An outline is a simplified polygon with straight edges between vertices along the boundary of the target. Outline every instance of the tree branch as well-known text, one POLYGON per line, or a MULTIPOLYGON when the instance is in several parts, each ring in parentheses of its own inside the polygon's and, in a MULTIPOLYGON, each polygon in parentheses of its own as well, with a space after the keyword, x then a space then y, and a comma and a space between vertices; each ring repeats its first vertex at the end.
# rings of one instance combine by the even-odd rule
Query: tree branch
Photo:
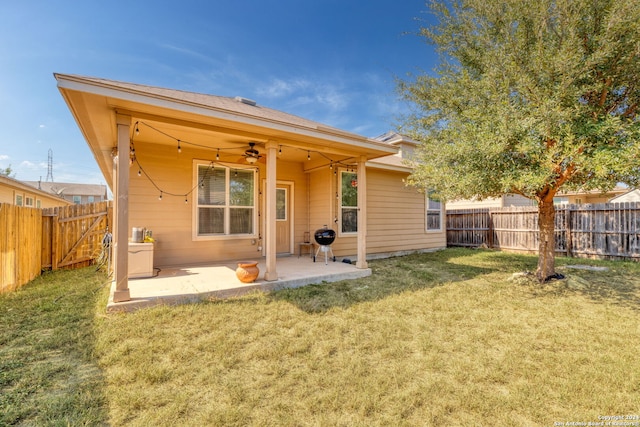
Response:
POLYGON ((638 106, 638 104, 637 102, 631 105, 630 105, 622 116, 624 118, 630 118, 634 117, 638 106))
POLYGON ((600 95, 600 98, 598 102, 598 106, 601 108, 603 107, 606 101, 607 96, 609 92, 609 88, 612 82, 612 80, 610 77, 606 79, 604 83, 605 83, 604 87, 600 95))
MULTIPOLYGON (((555 182, 555 187, 558 188, 562 185, 572 177, 576 170, 575 164, 571 162, 564 171, 560 173, 558 178, 555 182)), ((560 166, 558 166, 558 169, 560 169, 560 166)))

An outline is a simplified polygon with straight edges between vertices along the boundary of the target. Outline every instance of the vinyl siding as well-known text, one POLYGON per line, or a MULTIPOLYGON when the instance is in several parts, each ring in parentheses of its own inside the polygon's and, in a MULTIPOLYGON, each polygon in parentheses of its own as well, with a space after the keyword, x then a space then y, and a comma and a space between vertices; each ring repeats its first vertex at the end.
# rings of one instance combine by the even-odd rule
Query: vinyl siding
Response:
MULTIPOLYGON (((229 237, 218 240, 194 240, 192 228, 196 193, 188 194, 186 204, 183 196, 194 187, 194 158, 208 161, 216 156, 208 150, 183 149, 180 155, 175 148, 137 142, 136 155, 143 169, 164 193, 162 201, 158 200, 160 193, 144 173, 139 177, 136 163, 130 168, 129 214, 129 227, 143 227, 152 231, 156 242, 154 246, 154 265, 159 267, 171 265, 205 263, 258 258, 264 255, 258 248, 264 246, 263 195, 258 196, 258 209, 260 217, 255 236, 229 237), (182 196, 172 196, 166 193, 182 194, 182 196)), ((412 188, 404 185, 406 174, 368 168, 368 227, 367 246, 369 255, 440 248, 446 247, 446 232, 425 232, 425 197, 412 188)), ((294 184, 294 233, 292 253, 297 253, 298 243, 302 241, 307 230, 312 240, 314 231, 326 225, 338 231, 340 225, 333 222, 337 215, 336 191, 338 175, 326 167, 305 174, 302 164, 278 160, 277 180, 294 184)), ((357 236, 339 236, 332 246, 335 256, 353 256, 356 252, 357 236)), ((263 186, 265 177, 264 164, 259 162, 258 185, 263 186)))
POLYGON ((155 240, 154 251, 154 265, 161 266, 196 263, 216 262, 237 259, 253 258, 261 256, 256 229, 256 237, 241 237, 222 240, 203 240, 197 241, 193 239, 192 220, 197 193, 197 189, 185 199, 184 194, 192 190, 195 184, 193 178, 194 169, 193 158, 208 161, 215 159, 211 152, 184 148, 180 155, 175 148, 157 145, 150 145, 139 142, 135 146, 138 160, 145 171, 159 188, 168 193, 183 194, 175 197, 165 193, 162 200, 158 200, 160 193, 145 175, 137 176, 138 169, 135 164, 130 168, 129 227, 144 227, 152 231, 155 240))
POLYGON ((297 244, 304 241, 304 233, 308 231, 309 216, 309 212, 308 208, 309 204, 307 195, 308 193, 308 176, 304 172, 301 164, 294 162, 278 161, 277 168, 277 180, 289 184, 293 184, 293 206, 294 210, 293 214, 294 226, 293 246, 291 249, 292 253, 297 253, 298 248, 297 244))
POLYGON ((309 220, 311 240, 313 241, 313 235, 314 231, 326 225, 330 228, 333 228, 337 233, 338 229, 334 222, 336 201, 335 196, 336 189, 335 184, 336 177, 329 168, 322 168, 322 169, 309 173, 310 190, 309 195, 309 220))
MULTIPOLYGON (((405 185, 406 174, 378 169, 367 168, 367 200, 368 204, 367 215, 367 254, 372 257, 378 255, 443 248, 446 247, 446 232, 425 232, 425 196, 413 188, 405 185)), ((322 219, 327 219, 327 212, 332 211, 329 224, 331 227, 336 209, 335 194, 338 180, 328 171, 315 172, 312 187, 312 195, 314 190, 320 193, 312 196, 311 212, 318 212, 314 223, 318 228, 323 224, 322 219)), ((354 256, 357 250, 357 236, 345 236, 338 233, 338 237, 332 246, 335 256, 354 256)), ((339 231, 340 224, 334 224, 333 229, 339 231)))
POLYGON ((407 174, 383 170, 369 169, 367 174, 368 184, 368 224, 367 251, 369 255, 376 254, 442 248, 446 247, 446 231, 426 231, 425 220, 425 196, 413 188, 405 185, 404 180, 407 174))
MULTIPOLYGON (((194 158, 206 161, 215 160, 215 154, 205 150, 183 149, 181 155, 172 147, 145 144, 138 141, 136 145, 136 155, 142 167, 160 189, 168 193, 183 194, 183 196, 174 196, 164 193, 162 201, 158 200, 160 193, 143 173, 139 178, 137 165, 133 165, 130 170, 129 227, 142 227, 152 230, 155 241, 154 250, 154 265, 161 266, 195 263, 217 262, 260 257, 264 254, 257 249, 265 244, 260 238, 264 239, 263 213, 264 201, 263 195, 259 195, 255 215, 260 214, 254 236, 229 237, 219 240, 193 240, 193 226, 194 202, 197 197, 197 190, 186 198, 189 202, 185 204, 184 194, 193 189, 194 158)), ((278 161, 277 181, 294 182, 294 246, 290 249, 294 254, 297 250, 297 243, 303 241, 304 233, 308 228, 307 177, 300 164, 278 161)), ((260 171, 257 175, 256 185, 263 186, 265 177, 264 164, 258 163, 260 171)), ((233 167, 232 163, 224 163, 225 166, 233 167)), ((237 167, 247 167, 239 163, 237 167)))

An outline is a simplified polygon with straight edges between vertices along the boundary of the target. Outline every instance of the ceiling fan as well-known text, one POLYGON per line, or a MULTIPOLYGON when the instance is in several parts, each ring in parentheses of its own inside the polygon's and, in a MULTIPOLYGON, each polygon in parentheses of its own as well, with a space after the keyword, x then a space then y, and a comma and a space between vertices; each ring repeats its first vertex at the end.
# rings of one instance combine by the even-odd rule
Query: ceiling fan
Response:
POLYGON ((244 157, 247 162, 247 163, 252 164, 256 163, 262 156, 260 155, 258 150, 254 148, 256 144, 255 142, 249 142, 249 149, 245 150, 243 157, 244 157))

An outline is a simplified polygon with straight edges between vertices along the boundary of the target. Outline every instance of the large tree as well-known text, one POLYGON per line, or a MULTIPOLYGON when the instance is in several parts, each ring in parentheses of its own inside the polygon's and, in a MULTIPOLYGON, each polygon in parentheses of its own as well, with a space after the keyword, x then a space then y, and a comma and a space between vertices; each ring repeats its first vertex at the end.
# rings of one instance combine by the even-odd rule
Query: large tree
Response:
POLYGON ((638 115, 640 96, 640 0, 449 0, 428 2, 434 20, 419 32, 439 51, 441 61, 433 73, 413 76, 399 82, 399 91, 415 108, 404 120, 399 130, 421 142, 416 153, 412 183, 445 199, 493 197, 510 193, 520 194, 538 202, 540 242, 537 278, 542 281, 555 276, 554 197, 561 190, 609 190, 621 181, 635 187, 640 179, 640 127, 638 115))

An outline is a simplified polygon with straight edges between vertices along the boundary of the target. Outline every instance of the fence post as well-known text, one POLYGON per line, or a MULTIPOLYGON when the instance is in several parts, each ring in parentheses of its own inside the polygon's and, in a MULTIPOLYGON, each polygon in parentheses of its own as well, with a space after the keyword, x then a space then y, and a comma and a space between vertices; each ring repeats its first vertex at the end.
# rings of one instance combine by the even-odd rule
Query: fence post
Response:
POLYGON ((52 234, 51 249, 51 259, 52 271, 58 270, 58 262, 57 257, 58 259, 57 251, 59 236, 59 219, 57 209, 52 219, 52 231, 51 236, 52 234))
POLYGON ((491 209, 489 209, 487 214, 488 224, 488 246, 489 248, 493 248, 494 244, 494 240, 493 236, 494 234, 493 217, 493 213, 491 209))
POLYGON ((572 217, 571 213, 572 211, 572 205, 567 205, 565 213, 565 231, 566 245, 567 257, 573 257, 572 248, 572 225, 571 221, 572 217))

